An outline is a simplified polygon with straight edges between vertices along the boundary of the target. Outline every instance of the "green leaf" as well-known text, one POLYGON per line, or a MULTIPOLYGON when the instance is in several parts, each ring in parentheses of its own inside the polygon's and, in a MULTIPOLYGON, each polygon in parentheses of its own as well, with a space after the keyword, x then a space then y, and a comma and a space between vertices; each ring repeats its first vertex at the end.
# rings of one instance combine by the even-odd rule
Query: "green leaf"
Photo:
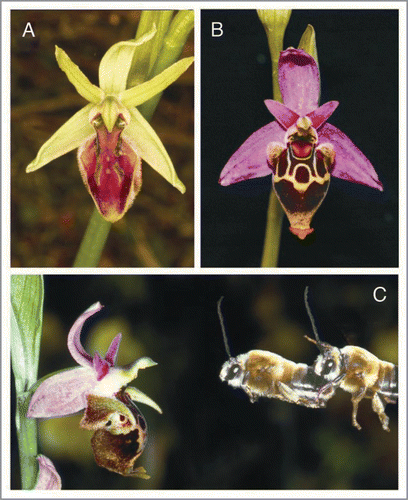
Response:
POLYGON ((58 64, 65 73, 70 81, 74 86, 78 93, 88 101, 95 104, 101 101, 104 96, 103 91, 98 87, 92 84, 89 80, 79 68, 78 66, 74 64, 67 54, 56 45, 55 53, 58 64))
POLYGON ((120 93, 119 98, 123 105, 128 106, 138 106, 162 91, 179 78, 181 74, 185 72, 194 60, 194 57, 190 57, 181 59, 152 79, 120 93))
POLYGON ((89 114, 94 105, 88 104, 74 115, 57 130, 43 145, 40 149, 35 159, 26 167, 26 172, 32 172, 40 168, 48 163, 72 150, 76 149, 89 137, 96 132, 89 122, 89 114))
POLYGON ((15 275, 11 277, 11 344, 12 366, 16 381, 16 385, 18 393, 24 391, 29 387, 36 382, 37 378, 40 344, 42 329, 43 307, 44 290, 42 277, 37 275, 15 275))
POLYGON ((131 116, 131 123, 123 130, 123 136, 133 144, 137 153, 155 170, 182 193, 185 193, 185 187, 178 177, 171 160, 163 144, 150 124, 146 121, 138 110, 135 108, 129 109, 131 116))

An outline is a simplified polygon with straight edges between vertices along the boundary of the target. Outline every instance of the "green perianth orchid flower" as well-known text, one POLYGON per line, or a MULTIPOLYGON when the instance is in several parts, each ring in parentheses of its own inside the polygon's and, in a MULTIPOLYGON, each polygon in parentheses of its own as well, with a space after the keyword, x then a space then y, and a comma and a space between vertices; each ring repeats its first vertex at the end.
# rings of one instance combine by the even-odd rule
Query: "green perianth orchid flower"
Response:
POLYGON ((141 159, 146 162, 182 193, 186 192, 185 187, 178 177, 171 160, 161 141, 153 129, 136 107, 150 99, 161 92, 178 78, 193 63, 194 57, 181 59, 151 79, 131 88, 125 88, 135 50, 156 35, 155 26, 151 31, 138 39, 116 43, 106 53, 102 59, 99 68, 99 86, 93 85, 79 68, 60 47, 56 47, 55 53, 58 64, 81 96, 86 99, 89 103, 63 124, 41 148, 36 157, 27 167, 26 172, 32 172, 70 151, 78 148, 78 163, 82 178, 100 213, 107 221, 114 222, 122 218, 133 202, 141 187, 142 179, 141 159))

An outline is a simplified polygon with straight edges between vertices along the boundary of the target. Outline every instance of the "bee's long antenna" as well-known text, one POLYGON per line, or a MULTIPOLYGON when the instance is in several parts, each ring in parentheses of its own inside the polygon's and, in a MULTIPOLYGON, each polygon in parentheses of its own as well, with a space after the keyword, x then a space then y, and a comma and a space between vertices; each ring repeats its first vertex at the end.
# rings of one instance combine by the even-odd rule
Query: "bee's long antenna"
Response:
POLYGON ((220 321, 223 337, 223 339, 226 351, 228 358, 231 358, 231 353, 228 344, 224 322, 224 321, 221 309, 221 303, 224 297, 222 296, 217 303, 217 308, 218 314, 220 321))
POLYGON ((304 294, 304 300, 306 309, 311 323, 315 338, 316 338, 316 344, 319 348, 320 350, 321 343, 317 330, 314 318, 311 311, 308 301, 308 296, 309 286, 306 286, 304 294))

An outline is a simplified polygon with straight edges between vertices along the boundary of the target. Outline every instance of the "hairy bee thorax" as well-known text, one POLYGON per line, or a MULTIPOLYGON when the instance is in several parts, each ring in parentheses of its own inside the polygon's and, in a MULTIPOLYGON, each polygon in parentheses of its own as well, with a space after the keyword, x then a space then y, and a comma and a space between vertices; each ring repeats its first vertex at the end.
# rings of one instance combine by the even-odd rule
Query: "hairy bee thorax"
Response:
POLYGON ((261 350, 253 350, 230 359, 223 364, 220 374, 220 379, 235 388, 240 388, 246 392, 252 403, 260 397, 274 398, 293 403, 314 408, 323 406, 323 400, 319 400, 318 395, 319 387, 325 381, 315 374, 312 368, 305 364, 288 360, 277 354, 261 350))
POLYGON ((318 138, 317 133, 308 117, 302 117, 297 120, 296 124, 289 128, 285 136, 285 145, 275 142, 270 143, 267 148, 267 156, 269 165, 273 172, 273 185, 278 198, 289 220, 291 232, 301 239, 303 239, 314 230, 309 226, 313 216, 322 202, 328 190, 330 181, 330 171, 334 163, 335 153, 332 145, 328 143, 318 145, 318 138))

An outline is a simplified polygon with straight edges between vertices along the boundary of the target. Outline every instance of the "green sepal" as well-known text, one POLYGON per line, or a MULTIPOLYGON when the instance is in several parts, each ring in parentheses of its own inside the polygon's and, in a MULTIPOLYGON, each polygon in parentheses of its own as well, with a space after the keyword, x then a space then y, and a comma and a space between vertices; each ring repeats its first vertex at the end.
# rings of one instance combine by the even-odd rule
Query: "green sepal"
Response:
POLYGON ((120 93, 119 96, 120 101, 126 106, 137 106, 145 102, 157 94, 161 92, 180 77, 180 75, 184 73, 192 63, 194 61, 194 57, 188 57, 176 62, 156 76, 149 80, 141 84, 120 93))
POLYGON ((123 130, 123 135, 134 147, 136 152, 155 170, 182 193, 184 193, 186 188, 178 177, 171 160, 164 146, 154 130, 141 114, 136 108, 132 109, 130 107, 131 123, 123 130))
POLYGON ((65 73, 68 79, 74 86, 78 93, 88 101, 95 104, 99 102, 103 99, 104 95, 103 91, 95 85, 93 85, 80 69, 77 65, 76 66, 64 51, 56 45, 55 50, 55 55, 59 66, 65 73))
POLYGON ((99 71, 99 83, 102 90, 107 94, 117 94, 126 89, 126 85, 133 58, 136 48, 144 44, 155 36, 156 32, 156 28, 154 26, 151 30, 138 39, 120 42, 113 45, 105 54, 100 62, 99 71))
POLYGON ((89 112, 95 106, 92 104, 88 104, 74 115, 57 130, 42 146, 37 154, 36 158, 26 167, 26 172, 32 172, 40 168, 55 159, 79 147, 87 138, 95 133, 95 131, 89 122, 89 112))
POLYGON ((42 276, 36 275, 19 276, 15 275, 11 277, 11 352, 13 372, 15 377, 17 394, 21 394, 31 385, 37 380, 38 365, 42 327, 43 309, 44 289, 42 276))

